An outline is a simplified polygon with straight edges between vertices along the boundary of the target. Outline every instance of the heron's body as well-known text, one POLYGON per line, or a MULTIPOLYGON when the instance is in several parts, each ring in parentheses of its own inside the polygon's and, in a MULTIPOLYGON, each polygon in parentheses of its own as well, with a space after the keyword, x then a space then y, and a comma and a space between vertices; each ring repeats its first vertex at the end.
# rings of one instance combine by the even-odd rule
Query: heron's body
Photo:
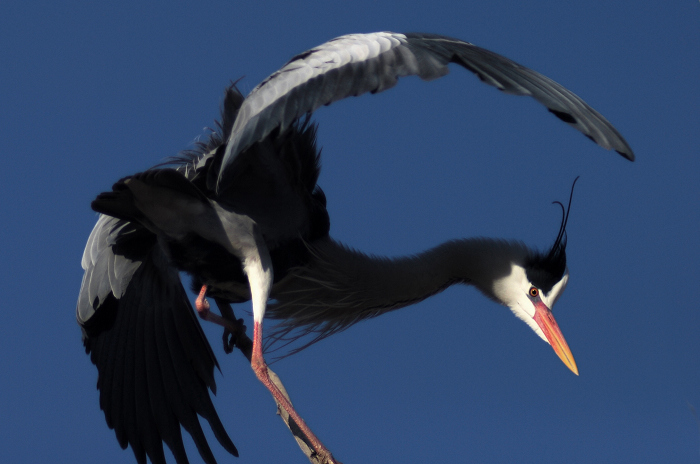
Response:
MULTIPOLYGON (((198 415, 209 422, 218 441, 231 453, 237 454, 213 407, 207 389, 215 390, 213 370, 217 363, 179 280, 178 271, 185 271, 212 296, 231 303, 252 300, 255 326, 253 368, 265 384, 260 332, 270 297, 274 299, 268 314, 282 321, 278 339, 314 331, 321 338, 364 319, 420 301, 455 283, 472 284, 490 298, 509 307, 555 349, 558 355, 576 373, 576 365, 549 311, 567 283, 564 225, 550 251, 541 254, 518 242, 489 239, 467 239, 445 243, 416 256, 397 259, 372 258, 336 242, 329 235, 330 224, 324 194, 316 184, 319 173, 319 154, 315 144, 315 127, 299 119, 321 106, 349 96, 382 91, 394 85, 399 77, 415 74, 426 80, 444 76, 451 61, 476 73, 481 80, 511 94, 533 96, 553 113, 601 145, 633 160, 632 150, 610 124, 578 97, 550 79, 496 54, 455 39, 425 34, 376 33, 341 37, 298 56, 255 88, 245 100, 233 87, 227 91, 220 128, 207 143, 168 166, 162 166, 122 179, 93 202, 93 209, 102 213, 89 239, 83 258, 84 277, 77 309, 86 347, 99 371, 100 406, 123 448, 130 444, 139 462, 165 463, 162 444, 166 442, 179 463, 187 462, 179 426, 191 433, 205 462, 215 462, 199 424, 198 415)), ((319 443, 311 442, 317 452, 325 451, 319 443)))

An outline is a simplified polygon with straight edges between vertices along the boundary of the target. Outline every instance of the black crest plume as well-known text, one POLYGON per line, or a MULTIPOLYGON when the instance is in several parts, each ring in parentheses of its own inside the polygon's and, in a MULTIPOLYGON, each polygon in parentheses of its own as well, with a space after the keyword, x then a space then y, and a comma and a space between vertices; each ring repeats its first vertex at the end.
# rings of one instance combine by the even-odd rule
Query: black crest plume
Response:
POLYGON ((572 185, 569 201, 567 208, 565 209, 562 203, 554 200, 553 204, 558 204, 562 210, 562 222, 557 236, 554 243, 550 249, 546 254, 538 254, 532 257, 527 267, 527 276, 530 281, 547 294, 556 283, 560 281, 566 270, 566 255, 565 251, 567 242, 566 227, 568 220, 575 185, 580 176, 577 176, 572 185))

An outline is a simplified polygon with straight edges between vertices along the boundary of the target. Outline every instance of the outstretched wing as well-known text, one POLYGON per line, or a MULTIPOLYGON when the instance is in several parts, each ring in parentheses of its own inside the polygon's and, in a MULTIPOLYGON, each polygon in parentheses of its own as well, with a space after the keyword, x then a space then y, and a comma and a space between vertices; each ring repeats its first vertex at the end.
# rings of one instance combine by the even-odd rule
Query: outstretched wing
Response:
POLYGON ((91 233, 83 257, 84 276, 77 307, 77 319, 83 330, 85 347, 98 371, 97 387, 100 391, 100 404, 109 427, 114 429, 122 449, 130 445, 139 463, 146 464, 146 455, 153 464, 165 464, 162 442, 167 444, 179 464, 188 462, 181 435, 181 426, 191 435, 204 461, 211 464, 216 462, 201 428, 198 415, 207 420, 220 444, 233 455, 238 455, 219 418, 209 396, 208 388, 215 392, 214 369, 218 364, 199 324, 175 269, 170 266, 153 234, 141 227, 125 221, 102 215, 91 233))
POLYGON ((606 119, 577 96, 556 82, 505 57, 460 40, 433 34, 379 32, 341 36, 295 57, 256 87, 244 101, 229 137, 221 171, 231 164, 237 155, 278 128, 283 131, 299 117, 338 100, 368 92, 376 93, 393 87, 400 77, 416 75, 425 80, 431 80, 447 75, 449 63, 456 63, 475 73, 484 82, 512 95, 529 95, 544 105, 554 114, 606 149, 613 149, 628 159, 634 160, 634 153, 621 135, 606 119))

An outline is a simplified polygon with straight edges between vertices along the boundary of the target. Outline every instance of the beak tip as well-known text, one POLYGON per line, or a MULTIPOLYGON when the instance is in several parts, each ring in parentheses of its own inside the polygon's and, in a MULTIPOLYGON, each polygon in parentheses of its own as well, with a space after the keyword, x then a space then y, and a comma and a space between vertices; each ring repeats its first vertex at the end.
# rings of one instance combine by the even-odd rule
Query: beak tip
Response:
POLYGON ((564 363, 575 375, 579 376, 579 371, 576 363, 573 359, 573 357, 569 356, 571 357, 563 357, 561 358, 564 363))
POLYGON ((579 371, 570 349, 564 338, 559 327, 551 313, 551 310, 541 302, 535 305, 535 311, 534 319, 544 335, 546 340, 550 345, 560 359, 575 375, 579 376, 579 371))

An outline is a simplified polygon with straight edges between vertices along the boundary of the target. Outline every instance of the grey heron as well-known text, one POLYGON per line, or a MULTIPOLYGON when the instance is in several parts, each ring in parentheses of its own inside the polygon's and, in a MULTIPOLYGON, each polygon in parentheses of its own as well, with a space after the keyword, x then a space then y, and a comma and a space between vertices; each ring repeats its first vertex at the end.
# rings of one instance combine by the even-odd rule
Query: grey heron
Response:
MULTIPOLYGON (((453 62, 473 72, 484 82, 510 94, 532 96, 556 116, 602 146, 633 160, 633 151, 614 127, 576 95, 548 78, 495 53, 459 40, 438 35, 385 33, 344 35, 292 58, 286 65, 263 81, 245 99, 233 86, 226 91, 219 128, 207 141, 174 161, 122 179, 91 203, 100 216, 88 240, 82 260, 84 274, 77 305, 77 317, 90 358, 97 368, 101 410, 123 449, 130 445, 138 462, 165 463, 163 442, 169 447, 178 463, 188 462, 179 427, 190 433, 205 463, 215 462, 197 416, 207 419, 218 441, 231 454, 238 455, 214 408, 208 390, 215 392, 214 369, 218 364, 182 286, 178 271, 188 272, 201 290, 195 306, 203 317, 227 324, 208 311, 207 294, 226 304, 252 300, 254 327, 252 365, 258 377, 301 427, 306 425, 267 377, 262 347, 262 327, 265 314, 281 321, 280 339, 298 330, 326 336, 363 319, 414 303, 457 283, 474 285, 486 296, 507 306, 540 336, 575 374, 576 364, 550 310, 567 284, 565 218, 553 247, 543 254, 516 242, 486 238, 452 241, 407 259, 381 259, 365 255, 332 240, 324 193, 316 184, 320 170, 315 138, 316 128, 305 115, 345 97, 380 92, 394 86, 400 77, 415 75, 428 81, 445 75, 453 62)), ((322 444, 305 428, 316 452, 332 459, 322 444)))

